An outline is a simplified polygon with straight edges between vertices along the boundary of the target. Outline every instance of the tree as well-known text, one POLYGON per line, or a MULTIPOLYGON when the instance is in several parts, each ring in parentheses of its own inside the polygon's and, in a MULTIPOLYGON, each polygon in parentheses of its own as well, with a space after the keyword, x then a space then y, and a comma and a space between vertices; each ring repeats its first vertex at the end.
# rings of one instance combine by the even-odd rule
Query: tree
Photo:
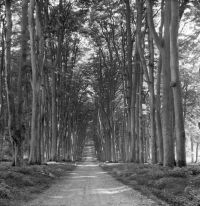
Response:
POLYGON ((140 59, 144 72, 147 84, 149 89, 150 95, 150 110, 151 130, 151 146, 152 162, 153 164, 157 163, 157 150, 156 131, 155 112, 155 106, 154 77, 154 48, 153 39, 149 31, 148 33, 149 61, 149 70, 148 70, 145 58, 145 49, 142 42, 142 36, 144 36, 144 34, 141 31, 143 15, 142 11, 145 9, 143 9, 144 3, 142 2, 137 1, 137 27, 136 29, 137 37, 136 43, 137 41, 137 46, 140 57, 140 59))
POLYGON ((169 166, 173 167, 174 165, 174 145, 172 128, 172 124, 170 124, 172 120, 172 115, 173 111, 172 104, 172 98, 170 84, 170 36, 169 32, 170 26, 171 11, 170 2, 168 1, 165 2, 164 15, 164 34, 163 39, 160 38, 156 32, 155 27, 153 21, 152 6, 152 2, 148 0, 147 2, 148 12, 148 23, 151 33, 158 48, 161 54, 162 58, 163 83, 163 105, 162 103, 163 110, 162 108, 163 116, 163 124, 162 128, 164 147, 164 166, 169 166))
POLYGON ((171 76, 171 86, 173 91, 174 103, 175 122, 176 140, 176 146, 177 164, 180 168, 181 167, 186 165, 185 148, 185 132, 184 123, 183 112, 182 97, 181 92, 182 94, 181 87, 179 77, 180 76, 179 71, 179 63, 178 46, 178 42, 177 37, 178 39, 179 18, 179 3, 180 2, 171 0, 171 14, 170 35, 170 56, 171 76))
POLYGON ((37 125, 38 117, 38 106, 37 108, 38 100, 39 85, 38 78, 38 69, 36 56, 35 45, 35 23, 34 18, 35 2, 36 4, 35 0, 30 0, 28 13, 29 21, 29 28, 30 38, 31 58, 32 78, 32 83, 31 81, 32 87, 32 110, 31 129, 31 137, 30 150, 29 163, 32 164, 38 163, 37 156, 37 143, 36 145, 38 138, 38 123, 37 125))
POLYGON ((23 165, 23 153, 28 154, 30 164, 39 164, 47 160, 60 161, 58 160, 72 161, 76 160, 81 152, 84 142, 84 138, 88 135, 93 135, 99 158, 104 161, 124 161, 143 162, 150 161, 154 164, 158 162, 167 166, 173 167, 176 155, 177 165, 181 167, 185 165, 185 139, 184 131, 186 127, 188 138, 192 141, 191 145, 198 144, 197 131, 189 135, 189 125, 199 121, 194 112, 198 113, 198 86, 197 73, 199 52, 198 45, 199 28, 188 36, 188 34, 178 33, 179 24, 186 23, 190 18, 194 18, 196 27, 199 23, 199 3, 187 0, 175 1, 131 1, 127 0, 101 1, 97 2, 89 1, 66 2, 61 0, 53 3, 47 0, 37 1, 20 1, 12 2, 7 0, 0 4, 0 39, 1 43, 0 54, 1 59, 0 98, 1 149, 2 153, 7 145, 7 128, 9 132, 9 137, 14 146, 14 165, 23 165), (12 28, 12 22, 18 26, 12 28), (193 83, 190 79, 196 79, 193 83), (13 14, 16 18, 11 18, 13 14))
MULTIPOLYGON (((152 2, 148 1, 147 3, 148 9, 148 21, 151 32, 158 47, 162 57, 162 67, 164 76, 163 81, 163 125, 164 151, 164 165, 173 166, 173 148, 172 129, 172 125, 169 123, 172 116, 170 118, 170 110, 173 115, 173 109, 170 105, 172 104, 171 94, 170 96, 171 91, 170 86, 173 91, 174 113, 175 117, 176 139, 177 162, 178 166, 185 166, 186 163, 185 158, 185 137, 183 117, 182 102, 180 86, 179 78, 178 61, 178 51, 177 42, 179 19, 179 1, 165 1, 164 18, 164 36, 162 40, 156 32, 154 26, 152 12, 152 2)), ((185 1, 183 6, 182 9, 185 7, 185 1)))
POLYGON ((12 83, 11 70, 11 55, 12 23, 11 2, 10 0, 6 0, 5 2, 6 16, 6 31, 5 52, 5 61, 6 83, 7 102, 8 108, 8 127, 9 135, 11 139, 13 146, 13 165, 17 166, 21 166, 23 163, 23 149, 22 147, 23 141, 25 137, 25 129, 24 125, 21 124, 21 119, 20 117, 21 113, 20 109, 21 99, 21 85, 20 87, 21 81, 21 73, 20 68, 18 72, 18 89, 17 98, 18 96, 17 102, 18 100, 17 108, 17 112, 16 114, 15 105, 15 101, 13 92, 13 88, 11 87, 12 83))
MULTIPOLYGON (((5 50, 5 69, 6 87, 7 101, 8 119, 8 127, 9 135, 12 142, 13 132, 13 131, 15 127, 15 116, 14 101, 13 97, 11 93, 11 80, 10 76, 11 68, 11 46, 12 28, 12 22, 11 17, 12 19, 11 12, 11 0, 7 0, 5 1, 6 17, 6 23, 7 21, 6 27, 6 31, 5 50)), ((13 145, 15 145, 15 141, 14 139, 13 141, 13 145)), ((14 147, 14 153, 15 151, 15 146, 14 147)), ((15 160, 14 161, 15 163, 15 160)))

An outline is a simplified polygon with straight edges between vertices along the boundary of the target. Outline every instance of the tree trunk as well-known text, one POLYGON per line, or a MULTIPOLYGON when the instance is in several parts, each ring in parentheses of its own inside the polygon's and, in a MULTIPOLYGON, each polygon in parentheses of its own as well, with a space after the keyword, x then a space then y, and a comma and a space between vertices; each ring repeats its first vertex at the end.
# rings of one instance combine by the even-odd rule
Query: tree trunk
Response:
POLYGON ((52 161, 56 161, 57 157, 57 115, 56 94, 56 79, 57 81, 56 74, 56 70, 59 64, 61 57, 62 46, 63 36, 62 30, 59 30, 58 33, 58 45, 56 53, 56 55, 52 70, 52 83, 51 87, 52 95, 52 123, 51 127, 52 131, 52 136, 51 153, 51 159, 52 161))
POLYGON ((174 147, 172 131, 172 126, 171 122, 173 109, 171 104, 172 100, 171 90, 170 83, 171 72, 170 71, 170 31, 169 33, 170 28, 171 6, 170 1, 165 1, 164 18, 164 34, 163 39, 160 38, 156 32, 153 21, 152 6, 152 2, 149 0, 147 1, 148 13, 148 23, 150 30, 150 31, 159 50, 161 54, 162 58, 162 65, 163 93, 163 105, 162 109, 163 123, 162 130, 164 147, 164 166, 168 166, 173 167, 174 165, 174 147))
POLYGON ((191 161, 193 164, 194 160, 194 142, 192 137, 190 138, 191 144, 191 161))
POLYGON ((158 147, 158 161, 160 165, 163 165, 163 152, 164 154, 163 147, 163 141, 162 128, 161 117, 161 113, 160 109, 161 109, 160 95, 161 97, 160 93, 161 77, 161 73, 162 61, 161 63, 162 59, 160 55, 159 59, 158 68, 157 78, 156 91, 157 91, 156 98, 156 127, 157 131, 158 147))
MULTIPOLYGON (((4 30, 5 30, 4 26, 4 22, 3 20, 1 24, 0 22, 0 29, 2 24, 1 36, 1 40, 0 44, 1 48, 0 67, 0 117, 1 117, 5 116, 3 115, 4 111, 3 104, 4 106, 3 101, 3 79, 4 63, 5 46, 4 37, 4 30)), ((3 156, 3 152, 4 136, 4 125, 3 121, 4 122, 3 118, 0 118, 0 122, 1 126, 0 131, 1 147, 1 151, 0 152, 1 152, 0 157, 2 161, 3 156)))
POLYGON ((27 37, 28 17, 28 1, 24 0, 23 0, 22 5, 22 21, 21 26, 22 30, 21 34, 21 59, 20 66, 18 71, 17 90, 17 102, 16 121, 16 125, 15 136, 18 140, 18 144, 15 145, 16 149, 15 156, 16 154, 15 161, 16 159, 15 164, 17 166, 19 166, 23 164, 23 142, 25 138, 25 128, 24 124, 22 120, 23 116, 22 115, 23 113, 22 108, 23 104, 22 95, 22 72, 24 71, 26 63, 27 53, 27 41, 28 41, 27 37))
POLYGON ((178 44, 178 39, 179 17, 179 1, 177 0, 171 0, 171 14, 170 35, 170 55, 171 77, 171 86, 173 91, 174 103, 175 120, 176 142, 176 150, 177 162, 177 166, 181 167, 186 166, 185 145, 185 136, 184 119, 183 114, 182 95, 181 86, 179 78, 180 74, 179 73, 179 65, 178 44))
POLYGON ((135 161, 135 137, 135 113, 136 93, 136 86, 135 88, 136 82, 135 84, 136 80, 135 67, 133 72, 132 63, 132 53, 133 43, 132 39, 131 22, 131 11, 130 2, 129 0, 125 0, 126 8, 126 17, 127 37, 127 57, 128 61, 127 78, 127 90, 128 97, 127 95, 128 109, 128 121, 127 125, 128 129, 128 137, 126 145, 129 146, 125 149, 129 151, 130 151, 126 158, 127 161, 135 161))
POLYGON ((165 46, 163 47, 161 52, 162 56, 162 60, 163 90, 163 105, 162 109, 163 117, 163 128, 162 126, 163 131, 164 153, 164 166, 168 166, 173 167, 174 165, 174 148, 172 131, 171 118, 171 103, 172 95, 171 97, 170 78, 170 36, 169 32, 170 26, 170 12, 171 14, 170 7, 170 2, 166 1, 165 7, 164 28, 164 44, 165 46))
POLYGON ((155 113, 155 101, 154 84, 154 52, 153 39, 150 33, 150 31, 148 36, 149 40, 149 77, 150 81, 149 85, 150 95, 150 110, 151 128, 151 149, 152 159, 152 163, 155 164, 157 163, 157 143, 156 130, 155 113))
POLYGON ((144 128, 143 121, 143 110, 142 106, 143 100, 142 102, 143 98, 143 70, 141 66, 140 70, 140 74, 139 91, 139 132, 138 136, 139 150, 139 161, 140 163, 144 163, 144 142, 143 138, 144 134, 143 129, 144 128))
POLYGON ((11 0, 7 0, 5 1, 6 17, 6 30, 5 49, 5 68, 6 86, 7 97, 8 115, 8 126, 10 138, 12 138, 12 131, 11 131, 15 125, 13 115, 14 115, 13 106, 11 100, 12 99, 11 94, 11 84, 10 80, 11 64, 11 46, 12 28, 12 23, 11 4, 11 0))
MULTIPOLYGON (((4 66, 5 50, 4 34, 4 30, 5 30, 3 25, 4 23, 3 21, 2 24, 1 39, 1 53, 0 68, 0 115, 2 118, 3 114, 3 85, 4 87, 3 82, 3 78, 4 66)), ((1 128, 0 131, 1 132, 3 133, 3 128, 1 128)), ((0 119, 1 122, 4 122, 2 121, 4 120, 0 119)))
POLYGON ((56 100, 56 75, 54 70, 52 70, 52 87, 51 85, 52 91, 52 138, 51 155, 51 159, 52 161, 56 161, 57 159, 57 117, 56 100))
POLYGON ((38 126, 37 122, 38 118, 38 113, 39 111, 37 109, 38 98, 38 94, 39 86, 37 80, 37 76, 38 70, 36 61, 37 61, 36 57, 35 44, 35 38, 34 19, 34 14, 35 4, 35 0, 30 0, 28 12, 29 22, 30 41, 31 55, 32 76, 32 109, 31 128, 31 136, 30 149, 29 164, 33 164, 37 163, 37 144, 38 136, 37 138, 38 132, 38 126))
POLYGON ((11 75, 10 77, 11 71, 11 47, 12 27, 12 21, 11 4, 11 0, 6 0, 5 2, 6 16, 6 30, 5 49, 5 68, 6 88, 8 116, 8 127, 9 135, 13 145, 13 166, 19 165, 20 167, 21 163, 21 159, 22 160, 20 152, 21 151, 21 147, 17 148, 20 143, 20 137, 19 133, 16 129, 16 123, 15 108, 14 101, 15 103, 14 97, 12 93, 11 82, 11 75))
POLYGON ((142 11, 144 11, 143 4, 144 3, 138 0, 137 1, 137 26, 136 30, 137 36, 136 35, 137 41, 137 45, 140 56, 140 60, 144 71, 150 94, 150 109, 151 137, 151 152, 152 162, 153 164, 157 163, 157 151, 156 132, 155 112, 155 103, 154 84, 154 50, 153 39, 151 34, 149 30, 148 34, 148 38, 149 58, 149 71, 147 68, 146 62, 144 54, 144 40, 143 35, 141 31, 142 23, 142 11))
POLYGON ((199 147, 199 143, 197 141, 196 146, 196 161, 194 162, 198 163, 198 155, 199 147))
MULTIPOLYGON (((161 83, 162 65, 162 57, 160 52, 159 58, 157 75, 156 94, 156 129, 158 144, 158 152, 159 156, 158 157, 158 161, 160 165, 163 165, 164 157, 163 141, 162 128, 161 111, 161 83)), ((159 30, 159 38, 162 39, 164 22, 164 1, 166 0, 162 0, 161 3, 161 20, 159 30)))

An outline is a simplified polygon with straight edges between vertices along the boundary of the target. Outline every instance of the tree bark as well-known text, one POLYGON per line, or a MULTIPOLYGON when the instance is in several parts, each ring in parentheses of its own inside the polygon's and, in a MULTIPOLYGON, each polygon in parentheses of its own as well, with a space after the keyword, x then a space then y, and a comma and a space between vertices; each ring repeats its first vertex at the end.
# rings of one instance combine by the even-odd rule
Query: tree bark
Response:
POLYGON ((143 121, 143 110, 142 106, 143 102, 143 69, 142 66, 140 69, 140 73, 139 78, 140 76, 139 89, 139 132, 138 136, 139 152, 139 163, 144 163, 144 138, 143 140, 144 135, 143 128, 144 128, 143 121))
POLYGON ((57 117, 56 101, 56 75, 54 70, 52 68, 52 84, 51 88, 52 94, 52 138, 51 155, 51 159, 52 161, 56 161, 57 159, 57 119, 56 115, 57 117))
POLYGON ((52 125, 51 129, 52 133, 52 137, 51 154, 51 159, 52 161, 56 161, 57 157, 57 114, 56 93, 56 70, 61 59, 62 44, 63 38, 63 34, 62 30, 59 30, 58 33, 58 46, 57 48, 55 60, 53 64, 52 71, 52 83, 51 87, 52 97, 52 125))
MULTIPOLYGON (((3 114, 3 81, 4 65, 5 49, 4 34, 4 21, 2 21, 1 39, 1 53, 0 68, 0 116, 4 115, 3 114)), ((2 129, 1 127, 1 132, 3 132, 2 129)), ((1 119, 0 121, 2 121, 1 119)))
POLYGON ((154 55, 153 40, 149 32, 149 38, 150 56, 149 64, 150 82, 149 86, 150 94, 150 109, 151 127, 151 149, 152 159, 152 163, 155 164, 157 163, 157 143, 156 130, 155 113, 155 100, 154 83, 154 55))
POLYGON ((195 163, 199 162, 198 161, 198 157, 199 147, 199 143, 197 141, 196 146, 196 158, 195 163))
POLYGON ((164 35, 162 39, 160 38, 156 32, 153 21, 152 6, 152 2, 149 0, 147 1, 148 13, 148 23, 150 30, 150 31, 159 50, 161 54, 162 58, 163 91, 163 104, 162 109, 163 121, 162 130, 164 147, 164 166, 168 166, 173 167, 174 165, 174 147, 172 131, 172 126, 171 122, 173 109, 171 104, 172 100, 171 90, 170 83, 171 72, 170 71, 170 34, 169 32, 170 28, 171 6, 169 1, 165 1, 164 18, 164 35))
POLYGON ((6 89, 7 104, 8 116, 8 130, 11 142, 12 142, 13 148, 13 166, 18 165, 22 164, 21 163, 17 157, 21 156, 20 151, 18 151, 17 145, 19 144, 20 140, 18 137, 18 133, 16 133, 16 121, 14 100, 14 96, 12 92, 11 83, 11 75, 10 77, 11 71, 11 55, 12 27, 12 21, 11 4, 11 0, 6 0, 5 2, 6 16, 6 30, 5 49, 5 69, 6 89))
POLYGON ((190 138, 191 144, 191 161, 193 164, 194 160, 194 142, 192 137, 190 138))
MULTIPOLYGON (((159 57, 158 66, 157 76, 156 91, 156 129, 158 144, 158 161, 160 165, 163 165, 164 157, 163 158, 164 153, 163 144, 162 125, 161 116, 161 83, 162 65, 162 57, 160 53, 159 57)), ((159 38, 162 39, 164 22, 164 0, 162 0, 161 3, 161 21, 159 29, 159 38)))
POLYGON ((175 122, 176 140, 176 150, 177 162, 177 166, 181 167, 186 166, 185 145, 185 136, 184 119, 183 114, 182 95, 181 86, 179 76, 180 76, 179 71, 179 65, 178 44, 178 39, 179 17, 179 1, 177 0, 170 0, 171 4, 171 13, 170 34, 170 55, 171 77, 171 85, 173 93, 174 101, 175 122))
POLYGON ((161 76, 162 70, 161 72, 162 62, 162 58, 160 54, 159 58, 158 69, 157 77, 156 92, 157 90, 156 99, 156 128, 158 143, 158 161, 160 165, 163 165, 163 152, 164 154, 163 147, 163 138, 162 131, 161 114, 161 102, 160 98, 161 98, 160 92, 161 88, 161 76))
POLYGON ((149 71, 147 68, 146 62, 144 54, 144 48, 141 46, 145 43, 143 43, 142 38, 143 35, 141 31, 142 23, 142 11, 144 10, 143 6, 143 2, 137 0, 137 25, 136 30, 137 36, 136 34, 137 41, 137 45, 140 56, 140 60, 144 71, 145 76, 148 86, 150 94, 150 110, 151 130, 151 152, 152 162, 153 164, 157 163, 157 150, 156 131, 155 112, 155 106, 154 77, 154 50, 153 39, 151 34, 149 30, 148 34, 148 38, 149 56, 149 71))
POLYGON ((36 54, 35 47, 35 27, 34 16, 35 4, 35 0, 30 0, 28 11, 29 28, 30 36, 31 59, 32 75, 32 83, 31 81, 32 87, 32 109, 31 128, 31 134, 30 149, 29 164, 33 164, 37 163, 37 153, 38 127, 37 121, 38 119, 38 106, 37 108, 38 100, 38 93, 39 87, 38 83, 37 76, 38 71, 36 54))
POLYGON ((127 122, 128 132, 128 136, 126 140, 126 146, 127 144, 126 150, 127 152, 126 161, 135 161, 135 138, 136 140, 135 131, 135 114, 136 94, 136 77, 135 68, 132 68, 132 54, 133 44, 131 26, 131 11, 130 2, 129 0, 125 0, 126 8, 126 17, 127 37, 127 58, 128 62, 127 77, 127 90, 128 97, 127 95, 128 109, 128 118, 127 122))
POLYGON ((24 0, 23 0, 22 5, 22 11, 21 36, 21 56, 20 65, 18 71, 17 88, 17 92, 16 119, 16 126, 14 134, 16 139, 18 139, 17 144, 15 144, 15 151, 16 149, 15 156, 16 154, 15 161, 16 159, 15 164, 17 166, 21 166, 23 163, 23 142, 25 139, 25 126, 22 120, 23 118, 23 113, 22 109, 23 105, 22 92, 22 74, 24 73, 25 69, 27 54, 27 41, 28 41, 27 37, 28 17, 28 1, 24 0))

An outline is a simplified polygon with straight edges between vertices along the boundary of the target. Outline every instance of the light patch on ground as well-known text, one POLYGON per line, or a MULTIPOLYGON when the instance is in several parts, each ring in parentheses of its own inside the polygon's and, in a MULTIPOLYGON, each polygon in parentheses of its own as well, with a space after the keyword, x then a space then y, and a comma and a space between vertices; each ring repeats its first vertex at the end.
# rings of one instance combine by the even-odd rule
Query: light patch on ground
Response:
POLYGON ((116 180, 104 171, 99 166, 99 162, 95 161, 95 154, 94 147, 88 146, 86 144, 83 154, 83 159, 89 159, 85 157, 89 156, 91 161, 79 162, 75 171, 70 173, 72 174, 61 181, 60 181, 28 205, 23 206, 40 206, 42 205, 55 206, 113 206, 157 206, 158 204, 152 200, 142 195, 138 192, 116 180))
POLYGON ((123 192, 132 190, 132 189, 126 186, 122 186, 122 187, 111 188, 103 189, 105 188, 101 189, 96 189, 91 192, 94 194, 114 194, 123 193, 123 192))

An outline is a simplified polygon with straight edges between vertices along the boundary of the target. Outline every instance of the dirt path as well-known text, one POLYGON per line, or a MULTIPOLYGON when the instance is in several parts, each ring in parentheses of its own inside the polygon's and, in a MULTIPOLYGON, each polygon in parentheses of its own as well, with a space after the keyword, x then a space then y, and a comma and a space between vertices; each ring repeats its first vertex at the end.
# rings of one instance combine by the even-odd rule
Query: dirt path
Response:
POLYGON ((42 194, 36 199, 30 203, 24 206, 145 206, 155 206, 159 205, 152 200, 145 197, 138 192, 134 190, 129 187, 122 184, 109 175, 99 167, 97 162, 94 157, 94 151, 92 146, 86 146, 84 152, 85 157, 85 161, 79 164, 78 165, 75 171, 71 172, 69 177, 64 177, 54 185, 42 194))

